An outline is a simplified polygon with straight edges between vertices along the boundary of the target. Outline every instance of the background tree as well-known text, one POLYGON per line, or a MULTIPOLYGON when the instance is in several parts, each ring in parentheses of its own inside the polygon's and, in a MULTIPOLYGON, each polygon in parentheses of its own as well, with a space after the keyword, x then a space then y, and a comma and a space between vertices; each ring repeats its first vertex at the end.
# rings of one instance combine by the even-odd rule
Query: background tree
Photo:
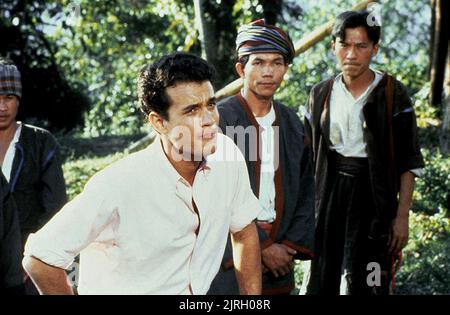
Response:
POLYGON ((234 46, 234 42, 236 35, 236 20, 234 17, 234 7, 237 1, 217 1, 195 0, 196 17, 198 22, 198 30, 201 34, 199 38, 204 52, 204 58, 214 66, 217 72, 217 79, 214 83, 216 88, 221 87, 224 83, 232 80, 234 75, 234 58, 235 53, 234 46))
POLYGON ((431 86, 430 95, 430 101, 431 105, 442 109, 443 122, 440 137, 440 143, 441 151, 447 155, 450 151, 450 113, 449 86, 450 84, 448 70, 449 72, 449 56, 450 44, 448 31, 450 27, 450 23, 448 15, 450 11, 450 2, 441 0, 432 0, 432 13, 431 34, 430 57, 430 82, 431 86))
POLYGON ((1 42, 0 49, 0 55, 9 57, 15 62, 22 74, 23 92, 17 119, 30 121, 53 130, 69 130, 83 122, 82 112, 88 108, 89 101, 82 91, 81 85, 76 81, 68 82, 66 74, 58 63, 56 57, 58 46, 44 33, 47 23, 44 19, 45 14, 51 12, 61 12, 61 7, 56 4, 41 0, 31 1, 1 1, 0 8, 0 38, 1 42))

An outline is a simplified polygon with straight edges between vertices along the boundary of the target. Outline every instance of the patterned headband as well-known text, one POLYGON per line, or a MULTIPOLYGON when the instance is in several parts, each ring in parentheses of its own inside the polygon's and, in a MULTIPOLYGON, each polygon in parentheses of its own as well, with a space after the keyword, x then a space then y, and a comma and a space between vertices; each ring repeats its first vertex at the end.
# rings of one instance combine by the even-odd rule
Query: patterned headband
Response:
POLYGON ((16 66, 12 65, 0 65, 0 94, 9 94, 16 95, 20 99, 22 95, 22 91, 21 76, 19 71, 16 66))
POLYGON ((261 19, 239 28, 236 43, 236 48, 239 56, 242 56, 260 52, 277 52, 283 54, 286 58, 287 62, 291 63, 294 57, 295 53, 294 47, 292 42, 288 35, 282 30, 276 26, 265 24, 264 19, 261 19))

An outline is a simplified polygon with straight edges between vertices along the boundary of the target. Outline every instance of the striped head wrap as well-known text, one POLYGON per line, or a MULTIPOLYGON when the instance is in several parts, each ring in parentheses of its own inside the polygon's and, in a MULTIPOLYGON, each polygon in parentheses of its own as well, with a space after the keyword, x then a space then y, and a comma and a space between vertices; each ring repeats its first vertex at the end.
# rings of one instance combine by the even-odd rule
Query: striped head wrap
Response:
POLYGON ((21 76, 19 71, 15 65, 8 65, 0 64, 0 94, 11 94, 16 96, 20 99, 22 95, 22 91, 21 76))
POLYGON ((264 18, 253 22, 247 25, 244 25, 239 28, 236 40, 236 49, 239 57, 255 53, 273 52, 280 53, 284 56, 287 62, 291 63, 295 54, 295 50, 292 42, 288 34, 278 27, 272 25, 266 24, 264 18))

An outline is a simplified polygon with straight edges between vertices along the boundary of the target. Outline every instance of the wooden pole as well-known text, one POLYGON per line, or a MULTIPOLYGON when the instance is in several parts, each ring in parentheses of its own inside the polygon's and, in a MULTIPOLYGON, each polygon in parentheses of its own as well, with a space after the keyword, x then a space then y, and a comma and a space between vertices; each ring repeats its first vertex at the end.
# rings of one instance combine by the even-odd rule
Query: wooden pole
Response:
MULTIPOLYGON (((305 36, 301 39, 294 45, 295 49, 295 56, 297 56, 304 52, 322 40, 331 33, 332 27, 334 22, 334 18, 328 22, 320 26, 305 36)), ((242 79, 239 78, 229 84, 215 93, 215 95, 218 100, 219 99, 236 94, 242 87, 242 79)), ((369 3, 378 2, 373 0, 366 0, 358 3, 352 7, 352 10, 360 10, 366 8, 369 3)))

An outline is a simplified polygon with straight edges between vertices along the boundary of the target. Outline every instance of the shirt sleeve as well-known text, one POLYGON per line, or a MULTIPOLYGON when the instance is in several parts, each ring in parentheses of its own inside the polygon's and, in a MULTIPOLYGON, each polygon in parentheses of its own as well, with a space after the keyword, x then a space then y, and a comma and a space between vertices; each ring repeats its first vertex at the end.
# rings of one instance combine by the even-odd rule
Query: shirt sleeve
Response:
POLYGON ((39 227, 41 227, 68 201, 65 186, 65 180, 63 174, 59 145, 51 134, 46 135, 45 149, 42 157, 43 163, 41 173, 41 186, 42 188, 40 196, 44 211, 39 218, 39 227))
POLYGON ((110 186, 103 176, 95 175, 88 183, 83 192, 66 205, 41 229, 36 233, 30 234, 25 247, 24 256, 32 256, 50 265, 64 269, 67 269, 72 263, 74 259, 80 252, 97 238, 99 234, 103 231, 110 221, 114 210, 114 206, 107 197, 113 195, 110 186))
POLYGON ((411 169, 410 172, 414 174, 416 177, 420 177, 422 176, 424 171, 423 168, 414 168, 416 169, 411 169))
POLYGON ((232 143, 228 145, 234 146, 235 154, 237 158, 235 163, 231 163, 234 167, 234 172, 236 172, 236 184, 234 190, 235 191, 233 200, 232 211, 232 215, 230 229, 231 233, 239 232, 254 220, 255 220, 261 209, 259 202, 251 188, 248 172, 244 158, 242 154, 235 144, 232 143))
POLYGON ((395 154, 397 164, 396 166, 399 174, 402 174, 407 171, 425 167, 420 148, 416 118, 411 100, 408 95, 405 87, 399 82, 395 85, 394 104, 401 104, 402 106, 393 116, 393 130, 395 154))

